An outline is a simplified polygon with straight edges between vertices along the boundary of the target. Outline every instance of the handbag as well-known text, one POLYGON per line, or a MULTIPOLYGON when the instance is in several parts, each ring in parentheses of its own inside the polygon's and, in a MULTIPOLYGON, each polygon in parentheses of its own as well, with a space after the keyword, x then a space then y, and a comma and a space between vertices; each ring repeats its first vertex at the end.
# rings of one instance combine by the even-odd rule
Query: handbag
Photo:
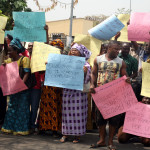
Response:
MULTIPOLYGON (((28 88, 29 89, 33 88, 36 84, 37 84, 36 79, 34 72, 33 75, 30 71, 29 74, 29 76, 25 83, 25 84, 28 88)), ((22 61, 24 57, 22 57, 20 61, 19 72, 19 74, 21 78, 22 80, 25 74, 22 61)))
POLYGON ((88 83, 83 85, 83 91, 84 93, 88 93, 90 89, 90 80, 88 83))

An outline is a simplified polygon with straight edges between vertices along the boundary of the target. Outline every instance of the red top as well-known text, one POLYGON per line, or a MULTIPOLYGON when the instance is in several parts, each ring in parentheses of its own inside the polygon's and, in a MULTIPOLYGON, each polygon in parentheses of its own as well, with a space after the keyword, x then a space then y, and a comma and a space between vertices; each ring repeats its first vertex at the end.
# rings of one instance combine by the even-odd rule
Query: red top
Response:
MULTIPOLYGON (((43 81, 43 75, 38 72, 33 73, 35 74, 36 81, 36 85, 32 88, 35 89, 41 89, 41 81, 43 81)), ((28 57, 31 59, 31 57, 29 57, 29 53, 26 49, 24 52, 19 55, 23 56, 28 57)))
POLYGON ((26 49, 23 53, 20 53, 21 56, 29 57, 29 53, 26 49))
POLYGON ((33 73, 35 74, 36 82, 38 83, 32 88, 35 89, 41 89, 41 74, 38 72, 33 73))

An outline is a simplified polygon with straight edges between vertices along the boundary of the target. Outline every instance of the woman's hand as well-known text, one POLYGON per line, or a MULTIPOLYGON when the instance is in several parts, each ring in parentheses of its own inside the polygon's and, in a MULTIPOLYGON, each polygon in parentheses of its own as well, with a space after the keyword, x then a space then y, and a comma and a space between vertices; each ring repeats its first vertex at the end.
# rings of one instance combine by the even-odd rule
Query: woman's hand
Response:
POLYGON ((95 94, 96 93, 95 88, 92 84, 90 87, 90 88, 89 92, 93 94, 95 94))
POLYGON ((115 37, 116 42, 118 38, 119 38, 121 34, 121 32, 117 32, 117 35, 116 33, 115 37))
POLYGON ((130 25, 130 18, 128 22, 127 21, 127 26, 130 25))
POLYGON ((48 30, 48 25, 45 25, 44 28, 46 30, 48 30))
POLYGON ((5 68, 6 64, 4 61, 2 64, 5 68))
POLYGON ((24 84, 26 82, 29 76, 29 72, 26 72, 24 75, 23 80, 24 84))
POLYGON ((128 77, 127 78, 125 81, 130 84, 131 84, 132 78, 128 77))

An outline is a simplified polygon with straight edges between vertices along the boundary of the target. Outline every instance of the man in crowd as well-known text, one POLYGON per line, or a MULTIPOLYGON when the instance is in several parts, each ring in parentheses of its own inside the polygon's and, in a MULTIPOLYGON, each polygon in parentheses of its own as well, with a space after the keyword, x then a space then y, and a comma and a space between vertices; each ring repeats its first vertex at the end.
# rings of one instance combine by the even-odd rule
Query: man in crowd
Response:
MULTIPOLYGON (((140 64, 139 69, 141 73, 142 71, 142 61, 145 62, 150 63, 150 42, 149 44, 145 46, 145 50, 143 51, 142 49, 139 56, 139 64, 140 62, 139 66, 140 64)), ((127 143, 129 140, 130 139, 135 136, 127 133, 124 133, 123 130, 123 123, 122 126, 119 128, 118 133, 118 141, 121 143, 127 143)), ((150 146, 150 139, 148 138, 140 137, 142 145, 143 143, 144 145, 145 146, 150 146)), ((146 97, 143 97, 142 102, 143 103, 148 104, 146 105, 150 105, 150 98, 146 97)), ((141 76, 142 79, 142 74, 140 74, 141 76)))
POLYGON ((126 71, 129 77, 131 78, 135 78, 137 75, 138 67, 138 63, 137 59, 136 59, 129 54, 130 50, 131 44, 126 42, 124 42, 120 45, 122 45, 121 48, 121 52, 118 56, 123 59, 126 64, 126 71))
MULTIPOLYGON (((126 65, 124 61, 120 58, 118 56, 120 49, 120 43, 117 41, 111 41, 108 46, 108 49, 106 54, 99 56, 96 59, 95 57, 93 69, 91 76, 91 85, 90 89, 91 93, 95 93, 94 87, 95 89, 96 87, 97 86, 101 86, 118 78, 121 76, 127 75, 126 70, 126 65)), ((106 128, 107 120, 105 120, 98 109, 97 110, 96 109, 97 117, 96 123, 97 121, 97 126, 99 127, 99 131, 100 139, 96 144, 92 144, 91 147, 92 148, 101 147, 106 145, 105 141, 106 133, 106 128)), ((116 129, 120 120, 120 115, 118 115, 108 119, 109 123, 109 134, 108 147, 110 150, 114 150, 116 149, 113 143, 113 138, 115 134, 116 129)), ((129 82, 129 78, 127 78, 127 82, 129 82)))

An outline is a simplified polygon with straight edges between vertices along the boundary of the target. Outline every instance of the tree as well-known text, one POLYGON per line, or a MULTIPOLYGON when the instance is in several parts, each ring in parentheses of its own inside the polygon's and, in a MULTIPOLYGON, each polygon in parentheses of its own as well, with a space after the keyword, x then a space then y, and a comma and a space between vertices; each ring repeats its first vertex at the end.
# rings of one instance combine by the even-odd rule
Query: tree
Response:
POLYGON ((1 1, 0 4, 0 9, 4 15, 5 15, 9 18, 8 19, 6 27, 6 30, 10 30, 12 29, 12 25, 13 21, 12 14, 13 11, 31 11, 31 9, 27 7, 27 3, 26 0, 0 0, 1 1))
POLYGON ((117 16, 120 14, 130 14, 130 10, 128 8, 127 10, 124 8, 120 8, 122 9, 117 9, 117 11, 115 13, 116 17, 117 16))
POLYGON ((101 14, 100 15, 86 16, 85 19, 87 20, 91 20, 96 22, 96 25, 102 22, 109 17, 110 16, 108 16, 101 14))

